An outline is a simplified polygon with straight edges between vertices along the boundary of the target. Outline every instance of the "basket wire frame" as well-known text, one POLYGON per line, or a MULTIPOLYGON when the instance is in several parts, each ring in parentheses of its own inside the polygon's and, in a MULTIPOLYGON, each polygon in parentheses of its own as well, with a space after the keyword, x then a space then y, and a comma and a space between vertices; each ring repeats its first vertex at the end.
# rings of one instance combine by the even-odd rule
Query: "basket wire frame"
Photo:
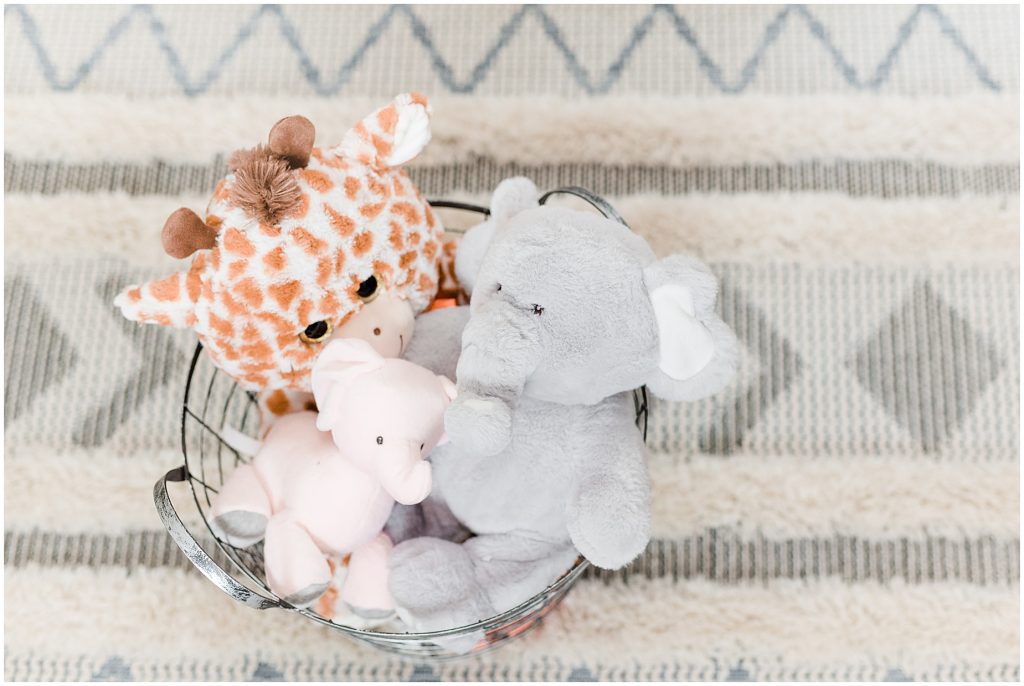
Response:
MULTIPOLYGON (((169 502, 163 507, 157 494, 157 507, 176 541, 203 572, 225 591, 239 599, 240 591, 227 588, 205 569, 211 566, 253 595, 245 604, 261 608, 280 608, 296 612, 369 645, 400 656, 441 660, 457 658, 490 650, 531 630, 556 606, 589 565, 582 557, 560 578, 542 592, 510 610, 466 626, 430 632, 396 633, 358 629, 333 622, 310 609, 296 608, 276 596, 268 586, 265 577, 262 542, 245 548, 237 548, 218 538, 210 525, 209 514, 214 498, 225 479, 240 464, 249 462, 249 458, 238 452, 219 432, 220 427, 231 426, 243 433, 258 427, 260 413, 255 393, 243 390, 203 355, 201 343, 196 346, 189 369, 181 418, 181 436, 184 467, 167 474, 166 481, 187 481, 206 533, 222 558, 228 560, 236 573, 227 571, 197 544, 169 502), (467 653, 465 640, 479 639, 467 653), (187 546, 180 540, 182 533, 190 539, 187 546)), ((582 197, 612 219, 622 220, 605 201, 583 189, 569 188, 550 192, 541 198, 542 203, 555 193, 562 192, 582 197)), ((646 387, 633 390, 636 421, 646 441, 648 408, 646 387)), ((431 200, 430 205, 489 215, 487 208, 466 203, 431 200)), ((154 492, 159 494, 161 481, 154 492)))

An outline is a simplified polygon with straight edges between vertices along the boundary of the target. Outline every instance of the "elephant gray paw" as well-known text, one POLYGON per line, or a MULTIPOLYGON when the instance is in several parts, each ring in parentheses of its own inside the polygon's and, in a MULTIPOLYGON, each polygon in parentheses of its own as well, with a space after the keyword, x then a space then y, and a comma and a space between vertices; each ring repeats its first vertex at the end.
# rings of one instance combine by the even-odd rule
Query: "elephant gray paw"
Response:
POLYGON ((302 609, 308 607, 320 597, 328 588, 328 583, 317 583, 308 586, 284 597, 283 600, 294 607, 302 609))
POLYGON ((510 444, 512 429, 512 414, 509 405, 503 401, 495 398, 485 398, 477 396, 458 397, 449 407, 445 414, 445 422, 446 432, 453 445, 457 446, 459 450, 471 455, 488 456, 496 455, 510 444))
POLYGON ((213 518, 210 523, 215 535, 235 547, 242 548, 250 546, 262 540, 268 523, 268 518, 262 514, 250 511, 239 510, 224 513, 213 518))
POLYGON ((463 547, 451 542, 433 538, 417 538, 399 544, 392 552, 390 561, 389 588, 398 609, 398 615, 416 630, 429 631, 444 629, 465 625, 487 617, 493 614, 485 595, 477 584, 473 560, 463 547))

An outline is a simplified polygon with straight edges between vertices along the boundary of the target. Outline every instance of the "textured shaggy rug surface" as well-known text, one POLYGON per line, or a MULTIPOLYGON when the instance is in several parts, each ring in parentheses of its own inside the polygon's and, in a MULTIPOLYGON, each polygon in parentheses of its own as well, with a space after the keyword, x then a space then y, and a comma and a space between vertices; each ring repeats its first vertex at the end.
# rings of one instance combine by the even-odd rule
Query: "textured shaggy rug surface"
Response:
POLYGON ((5 675, 8 680, 299 679, 492 680, 1015 679, 1019 678, 1019 11, 1017 7, 915 6, 532 7, 380 6, 64 7, 5 6, 5 675), (434 140, 411 172, 427 196, 480 200, 505 176, 527 173, 542 187, 578 184, 608 196, 660 255, 683 250, 704 258, 722 280, 721 312, 743 342, 739 377, 720 397, 693 404, 655 403, 650 420, 650 467, 654 481, 654 539, 644 556, 620 573, 589 573, 537 631, 492 654, 444 665, 399 661, 284 611, 256 612, 232 602, 189 565, 162 528, 150 498, 153 481, 180 462, 180 404, 194 336, 121 320, 110 300, 125 283, 175 269, 158 242, 163 219, 178 206, 203 207, 230 151, 261 139, 280 116, 302 112, 317 124, 320 142, 332 142, 362 114, 406 89, 426 92, 435 104, 434 140))

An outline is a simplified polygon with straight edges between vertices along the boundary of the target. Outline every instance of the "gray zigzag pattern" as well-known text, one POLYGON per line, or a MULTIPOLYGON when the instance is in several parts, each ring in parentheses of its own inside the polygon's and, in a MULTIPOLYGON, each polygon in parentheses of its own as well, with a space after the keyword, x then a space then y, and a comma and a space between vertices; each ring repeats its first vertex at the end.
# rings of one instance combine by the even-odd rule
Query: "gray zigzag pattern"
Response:
POLYGON ((472 93, 486 79, 497 58, 521 30, 527 16, 533 15, 540 22, 543 32, 564 59, 566 70, 584 91, 592 95, 607 93, 620 79, 634 52, 645 41, 658 17, 665 17, 683 42, 692 49, 709 81, 723 93, 742 93, 756 78, 765 56, 785 28, 794 21, 802 21, 830 55, 837 70, 851 87, 865 91, 878 90, 890 77, 902 50, 925 16, 932 18, 957 52, 961 53, 981 84, 993 91, 1003 90, 945 14, 936 5, 916 5, 898 29, 896 39, 870 75, 863 78, 831 38, 828 29, 803 5, 784 6, 765 27, 761 40, 733 82, 728 80, 703 46, 688 21, 671 5, 655 5, 632 29, 627 43, 603 74, 592 76, 566 41, 558 24, 540 5, 523 5, 498 29, 498 38, 474 67, 466 80, 460 81, 434 41, 427 26, 409 6, 395 4, 383 12, 351 55, 343 61, 333 76, 325 76, 313 62, 294 23, 290 21, 279 5, 265 5, 256 10, 240 27, 214 62, 195 80, 191 79, 179 52, 170 42, 166 25, 149 5, 133 6, 113 24, 69 79, 61 79, 30 12, 22 5, 5 6, 5 16, 11 12, 20 19, 23 34, 35 52, 47 83, 55 91, 74 91, 85 80, 107 50, 127 31, 137 16, 143 21, 165 56, 175 80, 187 96, 202 95, 217 81, 240 47, 248 41, 264 18, 275 21, 279 33, 295 54, 304 77, 319 95, 336 95, 349 82, 366 54, 398 18, 403 16, 430 59, 431 67, 446 87, 454 93, 472 93))

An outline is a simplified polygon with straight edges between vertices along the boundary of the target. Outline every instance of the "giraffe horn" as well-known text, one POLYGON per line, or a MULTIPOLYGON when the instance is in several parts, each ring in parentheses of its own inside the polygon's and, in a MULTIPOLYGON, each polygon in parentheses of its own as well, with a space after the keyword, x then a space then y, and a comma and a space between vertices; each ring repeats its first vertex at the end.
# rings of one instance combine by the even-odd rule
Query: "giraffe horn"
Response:
POLYGON ((216 230, 204 223, 202 219, 194 212, 187 208, 180 208, 170 215, 165 223, 161 234, 163 246, 168 255, 180 259, 186 258, 198 250, 213 248, 216 244, 216 230))
POLYGON ((269 148, 274 154, 287 160, 291 168, 302 168, 308 164, 315 138, 315 126, 306 118, 298 114, 280 119, 271 130, 269 137, 269 148))

